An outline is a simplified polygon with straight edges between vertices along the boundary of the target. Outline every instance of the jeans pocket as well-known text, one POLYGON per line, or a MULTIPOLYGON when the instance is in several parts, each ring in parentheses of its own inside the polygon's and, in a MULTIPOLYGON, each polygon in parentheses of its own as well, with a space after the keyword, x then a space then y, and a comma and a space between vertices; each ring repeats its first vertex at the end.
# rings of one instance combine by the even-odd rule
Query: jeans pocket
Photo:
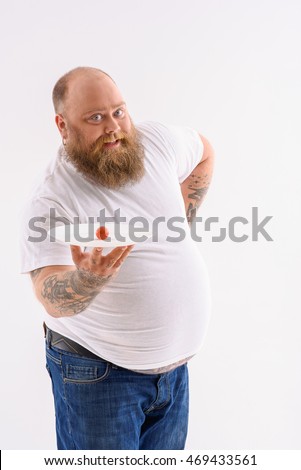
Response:
POLYGON ((87 384, 91 384, 100 382, 105 380, 108 376, 110 372, 110 363, 103 361, 96 361, 94 360, 90 361, 87 359, 78 359, 75 363, 74 358, 71 362, 69 357, 65 359, 63 366, 63 379, 65 383, 87 384))

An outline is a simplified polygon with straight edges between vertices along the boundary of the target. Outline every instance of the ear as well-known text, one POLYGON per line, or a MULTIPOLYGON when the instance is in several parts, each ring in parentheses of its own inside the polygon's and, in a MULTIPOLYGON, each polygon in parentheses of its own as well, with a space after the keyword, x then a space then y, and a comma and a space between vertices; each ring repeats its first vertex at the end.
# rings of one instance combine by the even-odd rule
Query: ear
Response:
POLYGON ((57 114, 55 117, 55 122, 61 135, 63 139, 67 139, 68 135, 68 131, 66 122, 64 118, 61 114, 57 114))

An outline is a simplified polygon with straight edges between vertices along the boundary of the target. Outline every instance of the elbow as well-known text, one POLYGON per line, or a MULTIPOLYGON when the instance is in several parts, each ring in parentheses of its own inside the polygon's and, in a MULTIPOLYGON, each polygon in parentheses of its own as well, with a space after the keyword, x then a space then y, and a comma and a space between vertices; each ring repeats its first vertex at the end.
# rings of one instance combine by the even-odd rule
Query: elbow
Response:
POLYGON ((57 318, 61 316, 58 312, 55 305, 50 303, 42 296, 41 291, 36 288, 35 290, 34 288, 36 298, 41 305, 42 305, 46 312, 46 313, 52 317, 57 318))

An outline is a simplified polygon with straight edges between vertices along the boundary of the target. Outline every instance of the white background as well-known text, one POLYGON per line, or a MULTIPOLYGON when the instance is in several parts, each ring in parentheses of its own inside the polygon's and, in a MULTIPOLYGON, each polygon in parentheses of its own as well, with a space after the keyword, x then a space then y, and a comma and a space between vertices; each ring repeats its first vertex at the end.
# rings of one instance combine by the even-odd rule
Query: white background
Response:
POLYGON ((216 215, 220 221, 199 245, 210 271, 213 299, 212 319, 203 349, 190 363, 191 404, 187 449, 215 448, 300 449, 301 418, 300 397, 301 391, 300 368, 301 330, 300 311, 300 163, 301 3, 297 0, 114 0, 80 0, 24 1, 11 0, 2 4, 1 13, 1 228, 1 449, 55 449, 54 415, 50 382, 44 366, 44 346, 41 323, 42 308, 34 298, 29 279, 19 274, 18 232, 20 211, 34 181, 57 149, 60 139, 54 123, 51 95, 53 84, 63 73, 79 65, 97 66, 105 70, 115 79, 126 100, 134 121, 154 119, 167 123, 194 126, 211 141, 216 151, 215 173, 209 193, 198 214, 204 218, 216 215), (235 216, 247 217, 249 224, 236 226, 236 236, 246 233, 250 239, 240 244, 227 239, 219 243, 212 242, 212 237, 235 216), (274 216, 265 228, 274 240, 268 243, 261 235, 257 242, 251 239, 251 207, 259 207, 259 220, 269 215, 274 216))

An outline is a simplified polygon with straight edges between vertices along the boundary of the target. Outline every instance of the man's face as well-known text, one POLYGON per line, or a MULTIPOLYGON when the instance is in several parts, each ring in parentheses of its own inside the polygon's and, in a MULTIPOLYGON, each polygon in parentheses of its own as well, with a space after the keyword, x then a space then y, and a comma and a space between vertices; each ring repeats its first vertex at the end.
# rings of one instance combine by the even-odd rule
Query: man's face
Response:
POLYGON ((78 170, 88 179, 112 189, 116 189, 129 183, 139 181, 144 173, 144 151, 135 128, 127 111, 125 103, 118 89, 112 80, 104 74, 96 73, 82 73, 70 79, 67 96, 62 114, 56 116, 56 123, 65 142, 65 149, 69 158, 78 170))

